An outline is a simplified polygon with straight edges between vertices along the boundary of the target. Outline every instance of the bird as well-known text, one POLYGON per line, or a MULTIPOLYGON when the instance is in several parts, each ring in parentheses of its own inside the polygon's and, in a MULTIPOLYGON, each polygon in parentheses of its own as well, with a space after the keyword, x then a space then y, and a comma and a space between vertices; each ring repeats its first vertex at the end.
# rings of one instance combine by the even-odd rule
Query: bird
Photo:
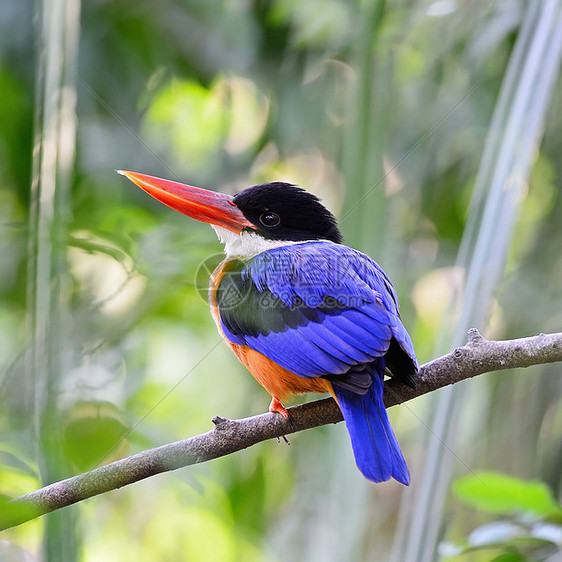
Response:
POLYGON ((224 245, 226 257, 211 274, 209 296, 212 316, 221 335, 239 360, 271 396, 270 410, 290 420, 290 414, 283 404, 290 396, 310 392, 331 394, 341 409, 358 469, 371 482, 384 482, 392 478, 406 485, 410 483, 408 467, 390 423, 383 401, 384 378, 387 374, 414 389, 419 368, 411 338, 401 320, 396 291, 381 267, 369 256, 344 244, 336 219, 315 195, 294 184, 279 181, 250 186, 234 196, 136 172, 118 170, 123 175, 160 202, 190 217, 211 225, 224 245))

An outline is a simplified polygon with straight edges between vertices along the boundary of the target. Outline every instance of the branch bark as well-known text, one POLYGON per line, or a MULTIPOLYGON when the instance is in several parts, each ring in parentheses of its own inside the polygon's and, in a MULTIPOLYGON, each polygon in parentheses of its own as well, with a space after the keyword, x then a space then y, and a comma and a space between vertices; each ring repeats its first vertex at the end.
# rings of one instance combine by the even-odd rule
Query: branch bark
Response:
MULTIPOLYGON (((239 420, 229 420, 217 416, 213 418, 214 429, 198 436, 141 452, 126 458, 58 482, 0 504, 0 530, 21 524, 39 516, 86 499, 127 485, 160 473, 221 457, 244 449, 262 441, 326 424, 342 421, 341 411, 331 397, 290 408, 291 422, 275 414, 267 413, 239 420)), ((547 334, 507 341, 488 341, 473 328, 468 334, 468 341, 466 345, 421 367, 415 390, 405 386, 395 380, 385 382, 384 401, 387 408, 405 402, 443 387, 488 372, 562 361, 562 333, 547 334)))

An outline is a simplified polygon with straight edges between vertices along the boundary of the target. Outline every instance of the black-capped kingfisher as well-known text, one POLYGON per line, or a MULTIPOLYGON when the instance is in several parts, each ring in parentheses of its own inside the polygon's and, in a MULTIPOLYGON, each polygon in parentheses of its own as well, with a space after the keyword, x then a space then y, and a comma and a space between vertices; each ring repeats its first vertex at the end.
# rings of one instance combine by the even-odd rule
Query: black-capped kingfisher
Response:
POLYGON ((226 257, 211 276, 209 295, 212 315, 222 336, 238 358, 272 397, 269 410, 290 418, 282 402, 290 395, 310 392, 331 393, 341 409, 350 438, 357 466, 366 478, 378 483, 393 478, 407 485, 410 479, 406 463, 390 424, 383 402, 383 381, 386 373, 413 387, 419 366, 411 339, 400 319, 396 292, 382 268, 367 255, 344 245, 335 218, 314 195, 292 184, 277 182, 252 186, 232 196, 134 172, 120 171, 126 177, 159 201, 180 212, 211 225, 225 246, 226 257))

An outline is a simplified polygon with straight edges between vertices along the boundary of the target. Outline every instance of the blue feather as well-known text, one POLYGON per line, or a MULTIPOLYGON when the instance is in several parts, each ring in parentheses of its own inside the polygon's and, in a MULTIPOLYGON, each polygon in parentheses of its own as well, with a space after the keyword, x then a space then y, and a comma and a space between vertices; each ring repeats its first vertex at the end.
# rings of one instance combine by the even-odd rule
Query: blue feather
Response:
POLYGON ((295 347, 294 342, 284 337, 284 333, 272 333, 267 336, 260 335, 256 337, 246 338, 248 347, 263 354, 284 368, 296 373, 300 376, 307 378, 316 377, 321 368, 320 365, 324 358, 324 354, 318 351, 315 347, 304 344, 295 347))
POLYGON ((233 285, 224 292, 244 295, 238 306, 218 304, 223 332, 231 342, 249 347, 263 354, 297 375, 308 377, 342 374, 355 365, 370 361, 387 353, 391 338, 395 338, 408 355, 415 358, 411 341, 399 318, 394 289, 380 267, 369 257, 351 248, 328 242, 312 242, 282 247, 263 252, 246 262, 240 262, 238 282, 235 267, 229 282, 233 285))
POLYGON ((370 358, 345 342, 336 334, 328 330, 324 324, 314 324, 311 330, 310 325, 300 329, 303 336, 318 347, 328 353, 332 356, 341 360, 346 365, 346 369, 351 365, 371 360, 370 358))
POLYGON ((231 342, 246 346, 264 355, 284 368, 303 378, 326 377, 332 384, 346 423, 358 467, 367 478, 376 482, 385 481, 392 477, 405 484, 409 483, 408 469, 389 422, 382 398, 385 363, 408 384, 412 383, 418 365, 412 342, 400 319, 395 291, 382 269, 369 257, 348 247, 329 242, 311 242, 281 247, 263 252, 248 261, 232 264, 217 291, 217 301, 223 333, 231 342), (244 299, 234 304, 226 298, 231 294, 243 295, 244 299))
POLYGON ((352 323, 345 324, 345 319, 338 319, 338 323, 331 322, 331 319, 328 318, 322 325, 335 334, 348 344, 355 347, 360 352, 364 354, 369 359, 365 359, 365 361, 373 359, 373 352, 372 348, 367 341, 364 340, 364 334, 363 330, 360 326, 356 326, 352 323))
POLYGON ((334 390, 348 430, 357 466, 366 478, 375 482, 382 482, 394 478, 407 486, 410 481, 409 472, 404 458, 390 424, 383 400, 383 376, 379 365, 373 375, 372 383, 368 392, 362 395, 334 385, 334 390))
POLYGON ((323 341, 330 339, 335 342, 337 346, 349 359, 350 363, 364 363, 372 361, 372 355, 358 348, 353 339, 348 333, 340 329, 336 326, 332 326, 329 318, 317 325, 315 332, 319 338, 323 338, 323 341))
POLYGON ((278 333, 271 333, 266 336, 260 335, 256 337, 245 337, 246 345, 270 358, 283 367, 301 376, 308 377, 316 377, 325 374, 345 373, 349 368, 349 364, 338 358, 334 357, 311 341, 301 332, 305 331, 301 327, 296 335, 297 330, 278 333))

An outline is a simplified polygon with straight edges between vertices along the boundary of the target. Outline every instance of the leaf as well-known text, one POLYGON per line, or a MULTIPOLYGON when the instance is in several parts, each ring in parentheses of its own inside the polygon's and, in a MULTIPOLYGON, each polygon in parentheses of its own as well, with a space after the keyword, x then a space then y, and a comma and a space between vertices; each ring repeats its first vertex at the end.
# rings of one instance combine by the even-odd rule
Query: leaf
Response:
POLYGON ((64 449, 67 456, 81 470, 87 470, 101 463, 106 463, 125 454, 128 448, 127 438, 130 430, 121 419, 119 412, 115 406, 106 402, 82 401, 74 407, 64 428, 64 449))
POLYGON ((33 475, 29 470, 7 465, 0 464, 0 495, 5 495, 8 497, 14 497, 20 494, 23 494, 37 487, 39 483, 37 476, 33 475))
POLYGON ((511 552, 506 552, 499 555, 493 558, 490 562, 524 562, 528 559, 524 555, 516 551, 509 551, 511 552))
POLYGON ((532 526, 531 531, 531 535, 533 538, 545 541, 548 541, 558 545, 562 548, 562 526, 549 523, 540 522, 532 526))
POLYGON ((474 529, 469 535, 467 539, 470 547, 477 548, 494 545, 500 545, 504 543, 508 543, 518 538, 525 536, 526 530, 520 526, 508 521, 495 521, 480 526, 474 529))
POLYGON ((485 472, 480 472, 462 477, 453 483, 453 492, 459 499, 468 505, 487 512, 498 513, 528 512, 543 517, 562 512, 562 508, 556 501, 551 491, 544 483, 537 481, 527 481, 499 473, 485 472))

